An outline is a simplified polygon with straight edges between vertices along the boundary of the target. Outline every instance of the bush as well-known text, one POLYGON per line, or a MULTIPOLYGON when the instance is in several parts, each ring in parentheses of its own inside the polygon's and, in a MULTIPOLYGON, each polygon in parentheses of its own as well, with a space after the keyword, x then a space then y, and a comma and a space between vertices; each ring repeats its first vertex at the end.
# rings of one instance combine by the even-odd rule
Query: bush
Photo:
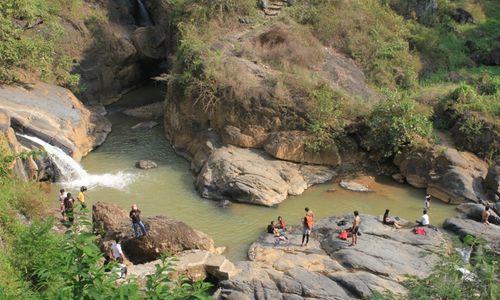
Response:
POLYGON ((352 58, 363 67, 365 73, 371 82, 380 87, 397 88, 395 87, 410 88, 415 86, 418 72, 420 68, 418 57, 411 53, 406 39, 410 34, 403 19, 388 8, 384 6, 377 0, 330 1, 320 0, 304 0, 293 6, 290 13, 299 23, 312 26, 314 34, 326 45, 338 49, 352 58))
POLYGON ((404 145, 417 145, 418 142, 430 138, 432 133, 432 124, 427 116, 421 114, 416 108, 416 102, 403 95, 394 94, 389 96, 386 100, 375 106, 373 111, 369 117, 367 124, 370 129, 364 143, 368 150, 377 152, 381 154, 385 157, 391 157, 401 149, 404 145))

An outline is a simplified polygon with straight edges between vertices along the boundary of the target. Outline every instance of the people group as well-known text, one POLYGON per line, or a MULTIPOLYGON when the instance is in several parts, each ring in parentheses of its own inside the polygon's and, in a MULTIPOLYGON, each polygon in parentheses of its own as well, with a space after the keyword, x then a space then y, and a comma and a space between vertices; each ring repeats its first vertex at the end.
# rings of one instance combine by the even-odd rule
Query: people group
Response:
MULTIPOLYGON (((65 189, 60 189, 59 199, 60 207, 60 212, 62 216, 63 221, 72 224, 74 220, 74 216, 75 200, 70 192, 66 192, 65 189)), ((77 196, 77 201, 79 202, 82 209, 86 208, 86 193, 87 189, 85 186, 81 186, 77 196)))

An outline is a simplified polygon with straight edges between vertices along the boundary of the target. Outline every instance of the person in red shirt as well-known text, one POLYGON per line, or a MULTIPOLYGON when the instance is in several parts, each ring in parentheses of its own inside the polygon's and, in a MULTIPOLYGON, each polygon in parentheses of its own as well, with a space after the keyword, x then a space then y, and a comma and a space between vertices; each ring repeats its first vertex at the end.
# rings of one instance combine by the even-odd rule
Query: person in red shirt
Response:
POLYGON ((284 220, 281 216, 278 216, 278 228, 284 232, 285 230, 286 232, 286 224, 284 220))

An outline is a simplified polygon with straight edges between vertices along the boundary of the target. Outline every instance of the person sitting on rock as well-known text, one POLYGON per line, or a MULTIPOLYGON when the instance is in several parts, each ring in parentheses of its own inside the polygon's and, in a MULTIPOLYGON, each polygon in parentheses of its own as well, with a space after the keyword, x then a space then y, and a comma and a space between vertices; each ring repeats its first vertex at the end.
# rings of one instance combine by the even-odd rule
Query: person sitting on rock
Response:
POLYGON ((131 218, 134 232, 134 236, 136 239, 139 238, 138 228, 140 227, 143 236, 147 235, 147 232, 145 227, 143 223, 140 218, 140 214, 141 212, 138 208, 137 204, 133 204, 131 207, 132 209, 129 214, 130 218, 131 218))
POLYGON ((271 221, 269 225, 267 227, 267 233, 272 234, 274 233, 275 225, 274 226, 274 221, 271 221))
POLYGON ((482 214, 482 220, 483 224, 488 225, 490 225, 489 218, 491 214, 490 210, 490 206, 488 205, 486 205, 484 210, 482 214))
POLYGON ((423 213, 423 214, 419 222, 417 219, 416 223, 421 226, 429 226, 430 223, 426 208, 425 210, 424 208, 423 213))
POLYGON ((394 220, 391 220, 389 217, 389 209, 386 209, 384 214, 383 217, 382 223, 385 225, 394 226, 394 228, 399 229, 403 227, 394 220))
POLYGON ((282 241, 288 240, 288 238, 283 231, 278 228, 279 227, 274 227, 273 234, 275 238, 274 244, 275 246, 277 245, 282 241))
POLYGON ((278 224, 277 226, 281 231, 285 232, 286 230, 286 224, 284 220, 281 216, 278 216, 278 224))

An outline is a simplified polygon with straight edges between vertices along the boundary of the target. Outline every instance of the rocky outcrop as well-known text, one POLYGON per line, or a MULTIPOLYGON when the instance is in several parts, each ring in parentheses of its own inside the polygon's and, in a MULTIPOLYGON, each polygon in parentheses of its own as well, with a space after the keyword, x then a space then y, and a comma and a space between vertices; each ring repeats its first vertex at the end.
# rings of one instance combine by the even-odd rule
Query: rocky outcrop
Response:
POLYGON ((277 132, 270 135, 264 146, 264 150, 275 158, 300 163, 317 164, 335 166, 339 165, 341 161, 339 151, 333 141, 331 145, 326 149, 321 150, 317 152, 308 151, 306 150, 307 134, 301 131, 284 131, 282 132, 277 132))
POLYGON ((485 179, 485 185, 486 189, 490 192, 492 198, 498 200, 500 196, 500 165, 496 165, 489 168, 488 171, 487 175, 485 179))
MULTIPOLYGON (((175 257, 175 261, 172 261, 174 271, 169 273, 171 279, 175 280, 183 276, 188 278, 194 282, 207 280, 216 281, 227 280, 235 276, 239 271, 231 261, 227 260, 224 256, 204 250, 188 250, 177 254, 175 257)), ((145 281, 148 275, 152 274, 155 272, 157 264, 161 265, 161 260, 157 260, 148 263, 135 265, 128 267, 128 274, 135 277, 140 281, 145 281)))
POLYGON ((402 175, 410 185, 420 188, 427 188, 427 192, 433 196, 445 202, 453 204, 459 204, 465 202, 476 202, 487 199, 485 188, 483 185, 483 181, 487 173, 487 164, 470 152, 460 152, 455 149, 436 146, 435 147, 405 152, 399 154, 395 157, 394 162, 399 168, 402 175))
POLYGON ((427 18, 437 11, 438 7, 438 0, 394 0, 389 2, 392 8, 400 14, 407 18, 414 18, 416 17, 419 21, 423 21, 425 24, 426 18, 427 18))
POLYGON ((136 163, 136 167, 140 169, 151 169, 156 168, 159 166, 154 161, 150 160, 141 160, 137 162, 136 163))
POLYGON ((268 206, 272 206, 280 203, 289 195, 296 195, 300 194, 311 185, 329 180, 336 174, 327 167, 300 165, 288 162, 273 160, 261 151, 238 148, 233 146, 226 146, 214 150, 205 163, 196 180, 196 186, 202 197, 221 200, 230 199, 235 201, 268 206))
MULTIPOLYGON (((482 215, 485 209, 485 206, 480 204, 472 203, 465 203, 458 206, 457 205, 457 210, 461 213, 461 217, 465 218, 466 219, 470 219, 478 222, 482 222, 482 215)), ((493 224, 500 225, 500 218, 494 211, 490 211, 490 216, 488 221, 493 224)))
POLYGON ((427 276, 432 270, 439 257, 438 253, 445 243, 444 234, 429 229, 426 236, 415 235, 410 228, 397 231, 391 227, 383 225, 378 217, 362 215, 361 232, 356 246, 349 247, 350 240, 344 241, 336 237, 342 228, 336 224, 341 220, 347 221, 347 228, 352 220, 351 215, 339 218, 333 217, 319 220, 315 226, 316 237, 312 238, 307 247, 301 247, 301 228, 293 228, 287 233, 289 240, 276 244, 273 235, 264 235, 249 248, 249 261, 236 264, 241 272, 231 279, 221 282, 219 290, 216 294, 217 299, 302 299, 306 298, 323 299, 367 299, 375 292, 389 291, 403 297, 407 292, 401 281, 405 279, 407 274, 423 277, 427 276))
POLYGON ((494 224, 486 225, 481 222, 475 221, 475 220, 457 217, 446 219, 443 224, 443 228, 452 232, 463 238, 468 235, 469 235, 486 240, 490 244, 492 249, 497 249, 494 251, 500 252, 500 227, 494 224))
POLYGON ((67 89, 53 85, 38 82, 34 84, 0 86, 0 108, 11 120, 11 126, 18 132, 37 137, 62 149, 78 161, 95 147, 103 143, 111 128, 111 123, 102 116, 88 109, 67 89))
POLYGON ((215 251, 213 240, 205 234, 190 227, 184 223, 165 216, 144 217, 142 219, 148 231, 148 234, 137 239, 133 238, 133 230, 132 225, 127 213, 115 205, 99 202, 93 206, 93 217, 94 227, 102 234, 101 247, 105 252, 109 252, 110 241, 119 235, 122 239, 122 246, 125 254, 133 263, 143 263, 153 261, 159 259, 162 254, 175 254, 187 250, 195 249, 206 250, 211 252, 215 251))

